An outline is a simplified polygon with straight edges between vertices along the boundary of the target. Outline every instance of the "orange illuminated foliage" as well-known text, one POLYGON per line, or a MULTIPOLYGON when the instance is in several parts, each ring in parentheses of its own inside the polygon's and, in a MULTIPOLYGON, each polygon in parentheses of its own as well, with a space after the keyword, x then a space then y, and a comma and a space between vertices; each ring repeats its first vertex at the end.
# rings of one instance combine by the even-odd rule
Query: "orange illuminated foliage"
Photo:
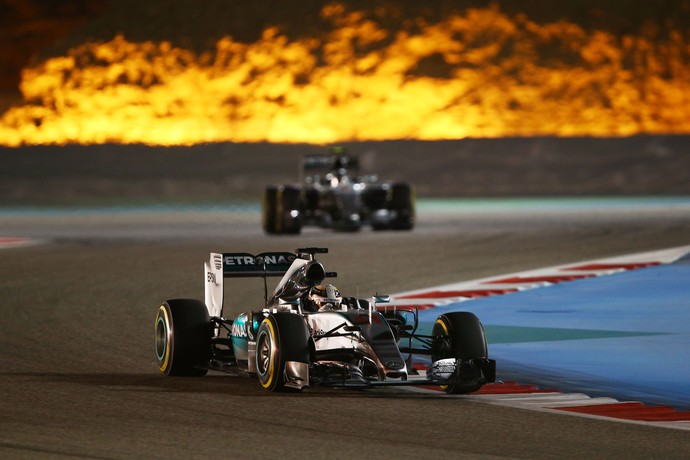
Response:
POLYGON ((622 136, 642 134, 690 133, 690 45, 679 31, 663 42, 635 36, 615 37, 605 32, 588 32, 569 22, 538 24, 523 16, 509 17, 496 8, 475 9, 433 24, 420 21, 393 33, 365 14, 335 4, 324 7, 321 15, 333 25, 326 37, 290 40, 275 28, 267 28, 258 42, 245 44, 226 37, 217 42, 215 51, 199 55, 164 42, 131 43, 121 35, 106 43, 86 43, 71 50, 67 56, 54 58, 24 70, 21 88, 25 103, 6 112, 0 120, 0 143, 5 145, 82 143, 142 143, 160 145, 185 145, 220 141, 251 142, 257 141, 324 143, 351 140, 422 139, 550 135, 561 136, 622 136))

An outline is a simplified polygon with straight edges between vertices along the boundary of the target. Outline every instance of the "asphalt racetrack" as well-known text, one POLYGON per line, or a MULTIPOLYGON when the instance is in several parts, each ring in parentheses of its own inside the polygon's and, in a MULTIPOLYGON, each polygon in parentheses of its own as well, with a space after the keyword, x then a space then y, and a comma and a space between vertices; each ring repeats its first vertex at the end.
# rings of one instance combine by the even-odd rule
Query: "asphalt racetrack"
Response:
MULTIPOLYGON (((197 378, 170 378, 159 375, 154 358, 152 333, 155 310, 163 299, 181 297, 203 298, 202 265, 210 251, 244 251, 252 253, 325 245, 331 252, 321 258, 327 270, 338 270, 337 286, 347 294, 392 293, 542 267, 690 244, 690 211, 687 200, 629 201, 563 203, 532 201, 449 203, 421 203, 418 226, 411 232, 341 234, 308 228, 300 237, 269 237, 261 234, 257 208, 185 208, 0 212, 0 235, 38 239, 42 244, 0 250, 0 298, 2 302, 0 329, 0 458, 287 458, 688 458, 690 439, 687 431, 485 404, 472 397, 452 397, 394 389, 355 391, 309 389, 300 394, 268 394, 254 380, 220 375, 197 378)), ((261 306, 263 288, 259 280, 238 280, 226 289, 226 316, 261 306)))

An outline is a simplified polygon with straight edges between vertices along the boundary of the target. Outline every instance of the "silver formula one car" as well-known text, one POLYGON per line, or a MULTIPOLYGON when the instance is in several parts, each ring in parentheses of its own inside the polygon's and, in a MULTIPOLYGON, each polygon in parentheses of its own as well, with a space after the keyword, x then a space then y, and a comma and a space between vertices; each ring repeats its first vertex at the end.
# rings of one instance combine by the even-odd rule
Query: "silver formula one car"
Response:
POLYGON ((282 252, 253 255, 245 253, 212 253, 204 266, 205 302, 188 299, 168 300, 159 306, 155 320, 154 339, 156 357, 161 372, 168 375, 201 376, 211 370, 255 376, 266 390, 275 391, 321 386, 362 388, 398 385, 440 385, 449 393, 469 393, 477 390, 485 383, 495 381, 495 361, 488 358, 487 343, 482 325, 474 314, 467 312, 453 312, 440 315, 435 322, 430 334, 419 334, 418 311, 389 307, 390 296, 375 295, 370 300, 342 296, 338 289, 324 280, 338 275, 327 271, 314 255, 328 252, 323 248, 302 248, 293 253, 282 252), (264 279, 265 306, 256 310, 248 310, 232 320, 223 317, 224 279, 230 277, 260 277, 264 279), (273 276, 282 276, 272 295, 268 295, 266 279, 273 276), (413 356, 426 359, 426 370, 413 365, 413 356))
POLYGON ((304 226, 315 226, 341 231, 358 231, 364 226, 370 226, 374 230, 411 230, 415 223, 415 195, 413 186, 403 182, 380 181, 376 175, 360 175, 358 157, 346 153, 342 148, 334 147, 329 154, 314 154, 303 156, 299 183, 267 186, 263 197, 262 214, 263 230, 269 234, 298 234, 304 226))

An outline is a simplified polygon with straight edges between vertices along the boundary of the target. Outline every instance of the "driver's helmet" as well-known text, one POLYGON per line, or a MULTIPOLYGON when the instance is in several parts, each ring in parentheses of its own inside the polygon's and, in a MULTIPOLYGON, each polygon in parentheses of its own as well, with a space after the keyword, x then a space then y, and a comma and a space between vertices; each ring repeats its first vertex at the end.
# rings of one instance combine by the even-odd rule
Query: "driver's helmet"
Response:
POLYGON ((331 284, 324 284, 322 285, 318 285, 313 288, 309 294, 308 298, 314 305, 317 311, 337 310, 341 309, 342 297, 338 289, 331 284))

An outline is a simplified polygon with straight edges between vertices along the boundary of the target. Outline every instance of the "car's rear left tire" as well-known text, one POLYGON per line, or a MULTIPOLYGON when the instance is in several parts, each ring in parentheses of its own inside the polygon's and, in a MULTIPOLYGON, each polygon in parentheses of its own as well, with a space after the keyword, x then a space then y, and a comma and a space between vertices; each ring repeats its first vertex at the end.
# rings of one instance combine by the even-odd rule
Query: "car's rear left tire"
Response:
POLYGON ((154 325, 154 347, 158 365, 161 372, 170 376, 204 376, 208 370, 198 367, 204 365, 210 356, 212 329, 208 312, 203 302, 192 299, 175 299, 164 302, 158 309, 154 325))

